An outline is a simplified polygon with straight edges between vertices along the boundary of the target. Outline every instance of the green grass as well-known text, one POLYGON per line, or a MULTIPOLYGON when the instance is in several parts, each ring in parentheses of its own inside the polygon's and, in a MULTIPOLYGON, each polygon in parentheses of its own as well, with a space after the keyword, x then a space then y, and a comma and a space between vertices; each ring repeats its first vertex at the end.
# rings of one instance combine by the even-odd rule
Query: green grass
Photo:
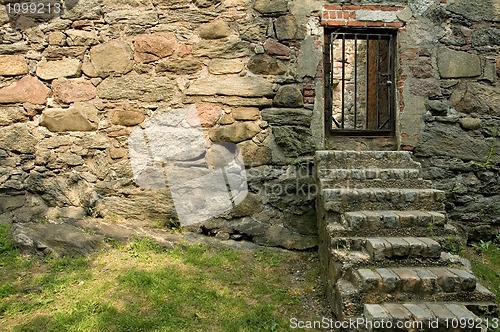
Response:
POLYGON ((488 241, 486 242, 482 241, 466 249, 464 256, 470 260, 474 272, 483 284, 485 286, 496 295, 498 304, 500 305, 500 238, 497 237, 497 241, 488 241))
POLYGON ((167 249, 147 239, 139 239, 127 244, 113 243, 109 247, 88 257, 47 259, 42 260, 19 253, 8 240, 8 227, 0 225, 0 327, 7 331, 288 331, 290 317, 315 318, 301 306, 305 295, 317 286, 318 264, 315 253, 299 253, 271 250, 235 250, 220 246, 194 245, 180 245, 172 249, 167 249), (309 268, 304 281, 290 288, 290 269, 296 260, 309 260, 309 268))

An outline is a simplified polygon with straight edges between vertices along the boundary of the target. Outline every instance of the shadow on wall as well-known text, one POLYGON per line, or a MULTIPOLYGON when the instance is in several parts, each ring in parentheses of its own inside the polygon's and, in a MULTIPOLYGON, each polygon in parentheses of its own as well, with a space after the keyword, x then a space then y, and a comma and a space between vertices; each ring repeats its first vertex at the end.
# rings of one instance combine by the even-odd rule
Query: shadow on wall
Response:
MULTIPOLYGON (((57 18, 67 18, 78 13, 78 0, 64 0, 64 3, 60 0, 48 0, 20 1, 8 0, 4 2, 5 10, 8 16, 11 27, 13 28, 22 30, 31 28, 51 21, 57 18)), ((80 15, 83 19, 85 14, 83 11, 80 15)))
POLYGON ((128 142, 130 159, 136 185, 145 190, 152 190, 166 188, 170 190, 180 225, 187 226, 202 222, 230 210, 241 203, 246 197, 248 193, 245 168, 242 159, 238 155, 236 144, 229 142, 217 142, 210 145, 209 141, 199 117, 197 108, 193 105, 185 109, 177 109, 166 113, 159 117, 148 120, 143 129, 138 127, 130 134, 128 142))

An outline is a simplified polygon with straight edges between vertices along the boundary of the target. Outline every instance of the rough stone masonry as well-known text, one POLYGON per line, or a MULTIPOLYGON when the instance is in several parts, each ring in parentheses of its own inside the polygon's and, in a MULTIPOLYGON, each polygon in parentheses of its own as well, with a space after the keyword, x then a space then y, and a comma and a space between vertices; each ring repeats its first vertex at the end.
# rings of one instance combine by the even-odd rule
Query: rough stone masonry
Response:
POLYGON ((139 226, 174 220, 177 216, 169 188, 143 189, 135 181, 130 159, 129 136, 136 129, 175 110, 196 108, 205 137, 207 155, 220 142, 232 143, 246 168, 248 195, 234 208, 197 226, 198 230, 223 238, 250 239, 260 244, 297 249, 313 248, 317 243, 312 156, 314 151, 324 146, 322 52, 324 26, 372 26, 398 29, 398 98, 397 134, 399 147, 414 151, 427 176, 448 193, 448 211, 454 220, 463 224, 472 236, 491 235, 500 223, 500 195, 499 156, 500 100, 498 86, 500 66, 500 6, 495 0, 416 0, 372 1, 264 0, 80 0, 75 7, 66 9, 61 16, 41 24, 26 24, 22 17, 12 21, 3 5, 0 14, 0 223, 22 223, 30 221, 79 219, 88 216, 134 220, 139 226), (350 11, 355 19, 330 20, 330 12, 350 11))

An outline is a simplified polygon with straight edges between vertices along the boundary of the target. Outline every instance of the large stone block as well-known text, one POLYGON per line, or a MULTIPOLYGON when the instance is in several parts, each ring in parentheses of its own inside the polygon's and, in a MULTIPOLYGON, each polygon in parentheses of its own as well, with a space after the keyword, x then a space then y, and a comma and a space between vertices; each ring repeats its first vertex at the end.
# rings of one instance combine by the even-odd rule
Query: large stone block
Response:
POLYGON ((160 101, 167 101, 171 100, 175 90, 175 88, 171 81, 168 77, 153 77, 149 75, 127 75, 129 76, 115 77, 111 77, 104 80, 97 88, 97 96, 103 99, 108 99, 112 100, 125 99, 137 100, 149 102, 160 101))
POLYGON ((272 131, 277 144, 282 150, 285 156, 289 158, 294 158, 305 155, 310 155, 314 152, 315 145, 310 128, 301 127, 295 126, 279 126, 277 127, 273 127, 272 131))
POLYGON ((208 69, 211 74, 217 75, 230 74, 239 73, 245 68, 245 64, 244 60, 240 59, 213 59, 208 65, 208 69))
POLYGON ((99 120, 97 114, 97 110, 93 105, 80 103, 76 103, 74 107, 67 109, 48 109, 43 112, 40 120, 40 124, 53 132, 80 131, 92 131, 97 129, 97 124, 99 120))
POLYGON ((241 154, 244 164, 248 166, 256 166, 265 165, 271 163, 272 159, 272 152, 270 148, 264 145, 258 145, 251 140, 247 140, 249 141, 242 142, 238 144, 238 149, 241 154))
POLYGON ((58 59, 62 59, 66 57, 73 58, 82 59, 84 54, 86 50, 86 46, 80 46, 62 47, 51 45, 45 49, 42 54, 45 57, 50 60, 58 59))
MULTIPOLYGON (((493 138, 487 139, 469 134, 456 124, 433 122, 428 124, 422 135, 422 138, 416 148, 415 152, 416 156, 445 156, 468 160, 474 160, 478 162, 484 162, 488 157, 490 149, 494 142, 493 138)), ((500 162, 500 155, 494 154, 491 161, 493 165, 500 162)))
POLYGON ((166 188, 162 190, 151 190, 140 192, 134 192, 126 197, 117 195, 116 196, 108 195, 98 202, 96 206, 96 211, 102 215, 109 216, 115 215, 134 220, 167 220, 176 216, 175 206, 170 193, 166 188))
POLYGON ((0 195, 0 214, 2 214, 6 212, 14 210, 23 206, 26 202, 26 195, 10 195, 8 196, 4 195, 0 195))
POLYGON ((272 125, 296 125, 308 127, 310 126, 312 117, 312 110, 301 109, 279 108, 270 108, 262 110, 262 116, 263 120, 267 121, 272 125))
POLYGON ((144 63, 152 62, 171 55, 173 54, 178 45, 175 35, 168 33, 170 34, 160 35, 149 34, 137 36, 135 40, 134 45, 135 57, 136 61, 144 63))
POLYGON ((277 38, 281 41, 288 40, 292 40, 296 38, 298 31, 298 24, 296 18, 292 15, 285 15, 277 18, 274 24, 277 38))
POLYGON ((256 0, 253 8, 260 13, 266 15, 278 15, 286 13, 288 9, 287 2, 287 0, 276 0, 272 1, 264 0, 256 0))
POLYGON ((0 89, 0 103, 20 103, 29 102, 35 104, 45 104, 50 94, 50 89, 48 88, 36 78, 31 76, 25 76, 20 80, 14 83, 7 87, 0 89))
POLYGON ((57 80, 52 81, 52 87, 54 98, 57 101, 65 103, 69 103, 82 101, 86 101, 95 98, 96 94, 96 89, 94 85, 89 81, 77 80, 57 79, 57 80))
POLYGON ((3 127, 0 131, 0 148, 4 150, 8 150, 20 153, 24 153, 29 154, 35 152, 35 147, 37 140, 32 134, 32 130, 24 124, 15 124, 11 126, 3 127))
POLYGON ((464 17, 473 21, 489 21, 500 22, 500 3, 495 0, 456 0, 448 4, 447 10, 460 15, 464 17))
POLYGON ((229 26, 223 19, 218 19, 214 21, 203 25, 200 30, 199 36, 204 39, 219 39, 227 37, 233 33, 233 32, 229 26))
POLYGON ((23 75, 28 73, 29 69, 26 61, 24 57, 20 55, 0 55, 0 76, 10 76, 23 75))
POLYGON ((106 77, 113 73, 124 74, 132 70, 133 64, 133 52, 131 47, 127 43, 119 41, 112 41, 92 47, 90 53, 90 67, 84 66, 83 70, 85 74, 92 77, 95 76, 106 77))
POLYGON ((270 55, 274 55, 278 56, 289 57, 291 52, 291 49, 287 46, 273 39, 269 38, 270 39, 267 39, 263 46, 266 53, 270 55))
POLYGON ((146 116, 142 113, 137 111, 114 111, 112 115, 112 123, 118 125, 129 126, 133 126, 137 125, 141 123, 145 120, 146 116))
POLYGON ((39 62, 36 71, 37 76, 44 80, 50 80, 58 78, 69 77, 76 77, 80 76, 81 72, 82 64, 79 60, 75 59, 61 59, 63 60, 49 61, 43 61, 39 62))
POLYGON ((475 47, 479 47, 490 46, 492 47, 496 45, 500 45, 500 28, 489 28, 485 29, 481 29, 473 32, 472 39, 472 45, 475 47))
POLYGON ((480 56, 461 51, 456 51, 443 47, 438 50, 437 62, 441 78, 460 78, 480 76, 482 73, 480 56))
POLYGON ((496 116, 500 116, 500 96, 497 89, 493 86, 488 85, 476 82, 467 82, 456 87, 453 91, 450 101, 452 106, 458 111, 468 113, 475 112, 475 113, 492 115, 496 116))
MULTIPOLYGON (((63 223, 59 224, 46 223, 42 224, 38 223, 17 223, 13 226, 12 235, 15 245, 24 250, 39 254, 41 253, 55 257, 62 256, 68 256, 87 255, 96 250, 103 244, 103 236, 85 234, 81 229, 71 225, 63 223)), ((70 207, 60 208, 59 214, 78 219, 82 218, 86 215, 82 208, 70 207)))
POLYGON ((296 107, 300 108, 304 105, 303 96, 299 88, 295 86, 291 86, 287 85, 288 86, 282 86, 278 91, 273 101, 273 104, 278 107, 289 107, 293 108, 296 107))
MULTIPOLYGON (((82 46, 95 45, 99 43, 99 39, 95 31, 75 30, 72 29, 65 31, 66 37, 67 35, 66 41, 69 46, 82 46)), ((61 43, 53 43, 57 45, 61 43)))
POLYGON ((12 54, 23 53, 28 51, 28 46, 26 42, 16 42, 18 43, 8 44, 0 44, 0 54, 12 54))
POLYGON ((10 125, 17 122, 23 122, 28 120, 27 113, 24 109, 23 107, 17 106, 1 106, 0 104, 0 126, 5 126, 10 125))
POLYGON ((217 122, 221 116, 222 112, 222 108, 217 105, 209 103, 199 103, 194 106, 196 107, 189 108, 186 116, 186 120, 189 125, 195 127, 201 126, 205 128, 210 128, 214 126, 217 122))
POLYGON ((286 73, 287 67, 281 62, 273 57, 266 54, 257 54, 250 59, 248 63, 248 68, 252 73, 262 75, 281 75, 286 73))
POLYGON ((244 121, 253 121, 258 120, 260 116, 260 112, 258 108, 237 108, 232 111, 232 115, 235 120, 244 121))
POLYGON ((216 58, 231 59, 244 57, 252 54, 251 47, 250 43, 243 41, 236 37, 232 36, 222 39, 209 41, 203 40, 194 46, 193 51, 193 55, 200 57, 216 58))
POLYGON ((210 137, 212 141, 219 142, 232 142, 236 143, 244 141, 252 138, 259 133, 261 129, 257 123, 253 122, 236 122, 230 125, 221 126, 216 128, 210 132, 210 137))
POLYGON ((159 62, 156 68, 156 72, 169 72, 180 75, 187 75, 196 73, 202 69, 203 63, 197 60, 193 59, 172 59, 168 58, 170 59, 165 59, 159 62))
POLYGON ((254 76, 244 77, 227 77, 207 76, 209 77, 204 77, 197 80, 191 84, 187 91, 187 95, 203 95, 207 96, 216 95, 236 96, 249 97, 256 97, 269 96, 273 95, 273 84, 264 78, 254 76))

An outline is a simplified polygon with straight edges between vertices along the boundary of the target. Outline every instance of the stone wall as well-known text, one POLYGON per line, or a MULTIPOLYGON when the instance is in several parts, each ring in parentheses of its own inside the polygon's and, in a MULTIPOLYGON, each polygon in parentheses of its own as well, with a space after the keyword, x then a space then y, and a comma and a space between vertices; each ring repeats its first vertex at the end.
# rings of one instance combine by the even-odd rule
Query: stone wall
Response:
MULTIPOLYGON (((76 219, 88 216, 116 219, 125 217, 142 225, 175 222, 179 217, 175 204, 176 192, 169 191, 168 163, 195 170, 190 176, 196 178, 199 171, 218 169, 218 153, 232 154, 226 180, 229 188, 236 168, 238 184, 245 169, 246 188, 239 188, 228 208, 191 228, 223 238, 250 239, 262 244, 300 249, 316 246, 313 175, 311 161, 314 150, 324 146, 322 54, 323 26, 366 26, 398 28, 398 146, 412 150, 423 163, 427 176, 449 192, 451 214, 457 221, 491 223, 498 222, 498 154, 496 148, 499 115, 497 79, 499 67, 498 8, 492 0, 467 0, 353 1, 343 7, 344 1, 294 0, 143 0, 133 1, 81 0, 47 23, 7 14, 5 6, 0 9, 0 222, 21 222, 48 219, 76 219), (176 131, 181 129, 200 133, 201 143, 176 131), (136 163, 131 156, 142 143, 152 154, 138 152, 136 163), (202 152, 196 153, 189 148, 196 141, 202 152), (172 156, 169 160, 155 154, 158 150, 172 156), (483 207, 497 212, 481 214, 483 207)), ((216 198, 185 190, 186 210, 195 212, 220 202, 216 198)))
POLYGON ((423 164, 426 177, 434 181, 437 188, 445 190, 447 194, 447 210, 452 220, 460 224, 467 231, 469 240, 477 241, 491 239, 499 232, 500 224, 500 135, 500 94, 498 81, 500 73, 500 5, 497 1, 450 1, 444 6, 437 7, 424 14, 429 23, 429 31, 433 31, 438 42, 430 45, 416 48, 413 61, 416 65, 409 68, 413 76, 432 85, 410 83, 408 88, 419 91, 427 89, 429 93, 424 105, 428 111, 425 115, 423 124, 424 128, 414 146, 415 156, 423 164))
MULTIPOLYGON (((0 218, 3 223, 86 217, 127 218, 143 225, 174 221, 178 218, 169 186, 144 187, 131 161, 131 135, 137 128, 147 130, 152 123, 157 123, 179 111, 187 115, 193 108, 202 127, 197 129, 204 139, 203 151, 194 157, 200 162, 193 169, 214 167, 203 159, 214 152, 213 146, 220 142, 231 143, 246 169, 248 192, 238 204, 203 224, 189 225, 203 232, 222 237, 244 238, 265 244, 300 249, 313 248, 316 244, 314 197, 307 192, 313 181, 309 160, 316 147, 311 127, 316 89, 316 74, 321 58, 322 30, 319 25, 320 3, 316 1, 182 0, 143 0, 137 1, 81 0, 48 22, 38 22, 22 16, 9 16, 4 5, 0 10, 0 218)), ((163 149, 172 150, 178 145, 186 148, 178 153, 187 153, 191 142, 183 136, 175 138, 171 124, 160 125, 165 135, 155 137, 157 146, 170 141, 163 149)), ((205 196, 204 201, 193 203, 192 210, 201 212, 213 197, 205 196)))

